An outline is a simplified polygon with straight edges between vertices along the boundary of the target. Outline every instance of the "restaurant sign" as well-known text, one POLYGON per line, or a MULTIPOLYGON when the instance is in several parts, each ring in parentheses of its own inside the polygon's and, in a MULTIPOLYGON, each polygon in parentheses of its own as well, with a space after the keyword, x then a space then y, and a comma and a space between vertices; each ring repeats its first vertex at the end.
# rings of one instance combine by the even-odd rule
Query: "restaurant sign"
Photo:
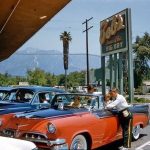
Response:
POLYGON ((128 27, 129 29, 128 22, 128 18, 129 16, 128 9, 126 9, 100 22, 100 41, 101 45, 102 55, 103 56, 120 52, 127 51, 128 49, 128 42, 127 44, 128 38, 128 27))

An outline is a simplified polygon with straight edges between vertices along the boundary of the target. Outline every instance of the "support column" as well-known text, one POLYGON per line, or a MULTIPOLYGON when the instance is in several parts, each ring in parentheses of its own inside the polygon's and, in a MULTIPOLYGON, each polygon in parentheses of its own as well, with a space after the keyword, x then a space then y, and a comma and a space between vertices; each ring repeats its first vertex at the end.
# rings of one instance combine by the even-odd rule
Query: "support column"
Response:
POLYGON ((114 82, 113 78, 114 80, 113 75, 113 59, 111 54, 109 57, 110 73, 110 89, 114 88, 113 87, 113 83, 114 82))
POLYGON ((114 56, 114 71, 115 81, 115 85, 114 85, 117 89, 118 87, 118 62, 117 53, 115 53, 114 56))
POLYGON ((102 78, 102 94, 105 95, 106 93, 106 74, 105 61, 105 56, 102 56, 101 59, 101 64, 102 78))
POLYGON ((128 89, 129 93, 129 99, 130 103, 132 103, 134 98, 134 84, 133 69, 133 60, 132 55, 133 57, 132 48, 132 39, 131 24, 131 9, 128 9, 128 16, 127 14, 128 18, 128 32, 129 36, 127 37, 129 37, 128 42, 128 77, 129 77, 128 81, 129 91, 128 89))
POLYGON ((124 95, 123 94, 123 55, 121 51, 119 54, 119 86, 120 94, 124 95))

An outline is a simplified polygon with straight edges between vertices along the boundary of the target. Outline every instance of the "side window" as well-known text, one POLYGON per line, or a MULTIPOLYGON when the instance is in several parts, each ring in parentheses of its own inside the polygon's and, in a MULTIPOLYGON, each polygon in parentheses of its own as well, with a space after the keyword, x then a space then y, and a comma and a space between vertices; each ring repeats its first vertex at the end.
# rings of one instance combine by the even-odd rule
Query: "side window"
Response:
POLYGON ((42 92, 38 94, 38 97, 40 98, 38 98, 40 103, 51 103, 51 101, 55 94, 54 92, 42 92))
POLYGON ((100 110, 104 109, 104 98, 105 97, 101 96, 99 98, 99 108, 100 110))
POLYGON ((50 104, 53 98, 57 93, 53 92, 50 92, 49 94, 48 92, 46 96, 49 102, 50 104))
POLYGON ((39 100, 39 95, 37 94, 34 98, 33 102, 31 102, 35 104, 40 103, 39 100))
POLYGON ((56 95, 58 96, 54 97, 52 104, 52 106, 56 106, 60 104, 61 103, 62 104, 63 103, 65 105, 69 103, 68 97, 64 95, 56 95))
POLYGON ((8 93, 7 94, 3 100, 5 101, 9 101, 16 100, 16 93, 17 92, 13 91, 8 93))
POLYGON ((67 103, 68 102, 67 98, 63 95, 59 95, 61 96, 57 96, 56 103, 62 102, 63 103, 67 103))
POLYGON ((93 108, 97 110, 99 108, 98 97, 94 97, 91 101, 91 106, 93 106, 93 108))
POLYGON ((31 101, 33 97, 33 93, 29 92, 26 92, 24 98, 25 102, 30 102, 31 101))
POLYGON ((16 101, 21 102, 30 102, 32 99, 34 94, 31 90, 21 89, 17 91, 16 94, 16 101))

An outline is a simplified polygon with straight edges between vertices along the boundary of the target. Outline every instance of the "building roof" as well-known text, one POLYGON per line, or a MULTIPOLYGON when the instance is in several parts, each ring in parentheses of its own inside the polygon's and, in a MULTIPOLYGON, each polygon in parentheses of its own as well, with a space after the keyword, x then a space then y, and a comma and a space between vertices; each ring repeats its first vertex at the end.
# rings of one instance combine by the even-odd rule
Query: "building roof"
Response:
POLYGON ((21 46, 32 36, 56 14, 65 6, 72 0, 4 0, 0 2, 0 61, 1 61, 7 58, 12 54, 21 46))

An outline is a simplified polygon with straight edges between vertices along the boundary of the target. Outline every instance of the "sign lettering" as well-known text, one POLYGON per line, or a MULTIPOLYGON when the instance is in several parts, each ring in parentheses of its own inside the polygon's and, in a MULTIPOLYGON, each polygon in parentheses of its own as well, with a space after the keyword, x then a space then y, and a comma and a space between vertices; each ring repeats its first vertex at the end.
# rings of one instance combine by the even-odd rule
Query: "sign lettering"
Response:
POLYGON ((113 16, 113 17, 112 21, 109 21, 108 19, 103 22, 101 26, 101 30, 100 43, 103 44, 107 41, 105 40, 109 40, 111 36, 115 35, 117 32, 126 27, 125 26, 124 24, 123 26, 123 19, 121 15, 117 15, 113 16))
POLYGON ((103 56, 120 52, 127 51, 128 48, 127 45, 128 32, 127 28, 128 24, 127 13, 127 9, 126 9, 102 21, 101 20, 100 27, 100 39, 102 55, 103 56))

